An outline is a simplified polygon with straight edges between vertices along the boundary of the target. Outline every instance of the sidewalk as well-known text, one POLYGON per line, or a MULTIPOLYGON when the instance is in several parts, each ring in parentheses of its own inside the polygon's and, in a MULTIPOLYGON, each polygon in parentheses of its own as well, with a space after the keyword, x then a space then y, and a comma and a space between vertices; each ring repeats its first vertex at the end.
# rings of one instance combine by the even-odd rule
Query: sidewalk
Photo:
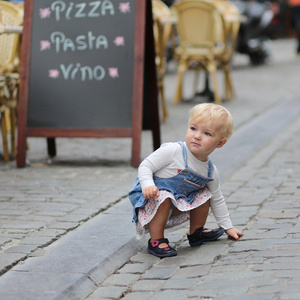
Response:
MULTIPOLYGON (((239 242, 229 241, 225 235, 215 242, 207 243, 197 248, 190 248, 186 236, 187 226, 168 233, 168 237, 178 250, 178 256, 165 259, 160 259, 147 253, 146 246, 134 256, 123 266, 112 275, 107 278, 95 292, 85 299, 91 300, 102 299, 119 299, 125 294, 124 300, 146 299, 213 299, 232 300, 251 299, 255 300, 278 299, 299 300, 300 296, 299 282, 300 274, 300 228, 299 223, 300 209, 299 205, 300 195, 299 179, 300 175, 300 119, 287 128, 289 134, 282 133, 230 178, 223 187, 228 200, 228 205, 232 212, 232 218, 235 225, 243 230, 244 236, 239 242)), ((212 217, 207 225, 215 226, 212 217)))
MULTIPOLYGON (((180 250, 176 259, 158 260, 145 252, 146 239, 136 243, 127 194, 136 176, 136 169, 130 167, 131 140, 127 139, 57 139, 57 157, 52 161, 47 160, 46 141, 41 138, 28 138, 30 148, 27 157, 30 161, 30 168, 16 169, 14 160, 7 164, 0 160, 0 273, 0 299, 84 299, 91 293, 90 299, 119 298, 125 293, 127 299, 136 299, 150 295, 161 297, 168 295, 179 298, 204 296, 213 299, 218 291, 222 291, 222 297, 236 295, 253 295, 254 299, 272 299, 278 294, 279 299, 297 299, 296 281, 299 277, 299 255, 296 250, 299 246, 299 204, 299 150, 299 94, 300 60, 294 57, 294 40, 278 40, 272 46, 274 56, 271 64, 255 68, 249 66, 245 57, 236 56, 233 66, 233 80, 237 93, 236 99, 223 105, 232 112, 235 122, 235 132, 231 140, 212 158, 222 175, 223 187, 234 224, 244 230, 245 236, 239 243, 233 243, 224 237, 219 241, 196 249, 187 247, 185 236, 186 227, 173 231, 169 238, 180 250), (237 289, 232 289, 232 283, 237 285, 237 289), (225 284, 224 278, 232 281, 225 284), (262 294, 262 298, 255 297, 262 294)), ((189 109, 195 104, 186 102, 175 106, 169 105, 169 119, 161 126, 162 142, 182 140, 185 135, 189 109)), ((175 76, 171 66, 166 80, 167 98, 170 104, 173 95, 175 76)), ((142 158, 152 151, 151 132, 143 132, 142 143, 142 158)), ((188 73, 186 85, 189 91, 190 77, 188 73)), ((208 226, 215 226, 214 220, 210 218, 208 226)))

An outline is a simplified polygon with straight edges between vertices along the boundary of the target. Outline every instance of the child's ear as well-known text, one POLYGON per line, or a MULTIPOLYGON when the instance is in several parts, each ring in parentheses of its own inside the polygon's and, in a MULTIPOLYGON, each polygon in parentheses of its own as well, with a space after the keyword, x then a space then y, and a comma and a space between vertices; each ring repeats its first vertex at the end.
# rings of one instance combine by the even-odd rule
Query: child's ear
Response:
POLYGON ((216 148, 221 148, 227 141, 226 137, 225 139, 224 137, 223 140, 222 138, 216 148))

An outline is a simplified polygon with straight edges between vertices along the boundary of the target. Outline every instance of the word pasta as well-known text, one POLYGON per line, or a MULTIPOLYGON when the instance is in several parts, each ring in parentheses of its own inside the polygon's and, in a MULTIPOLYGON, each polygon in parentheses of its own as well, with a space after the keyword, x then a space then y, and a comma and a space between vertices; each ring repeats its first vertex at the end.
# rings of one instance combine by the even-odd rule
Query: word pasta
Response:
POLYGON ((104 35, 94 36, 92 32, 90 30, 87 35, 88 36, 82 35, 80 35, 75 38, 75 41, 69 38, 66 38, 65 34, 61 32, 53 32, 50 36, 51 43, 55 45, 55 50, 57 54, 61 51, 65 52, 69 50, 71 51, 80 50, 82 51, 87 49, 89 50, 98 49, 102 47, 106 49, 108 48, 108 43, 107 39, 104 35))

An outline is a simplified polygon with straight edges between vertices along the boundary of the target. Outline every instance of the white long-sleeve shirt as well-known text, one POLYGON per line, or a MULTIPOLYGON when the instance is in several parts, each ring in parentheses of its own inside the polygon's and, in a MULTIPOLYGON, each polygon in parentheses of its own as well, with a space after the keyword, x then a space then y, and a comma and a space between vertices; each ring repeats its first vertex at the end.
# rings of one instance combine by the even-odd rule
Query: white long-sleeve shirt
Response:
MULTIPOLYGON (((179 171, 185 169, 185 164, 183 158, 182 146, 178 143, 166 143, 161 145, 161 147, 147 157, 139 166, 138 173, 139 180, 142 188, 153 185, 155 185, 153 179, 153 175, 163 178, 169 178, 177 175, 179 171)), ((214 164, 214 170, 211 176, 213 180, 206 184, 212 194, 212 198, 210 200, 210 206, 214 216, 218 225, 226 230, 233 227, 225 200, 220 187, 220 181, 218 172, 216 167, 214 164)), ((209 161, 203 162, 197 159, 186 146, 187 152, 187 164, 190 169, 197 173, 207 177, 208 171, 209 161)))

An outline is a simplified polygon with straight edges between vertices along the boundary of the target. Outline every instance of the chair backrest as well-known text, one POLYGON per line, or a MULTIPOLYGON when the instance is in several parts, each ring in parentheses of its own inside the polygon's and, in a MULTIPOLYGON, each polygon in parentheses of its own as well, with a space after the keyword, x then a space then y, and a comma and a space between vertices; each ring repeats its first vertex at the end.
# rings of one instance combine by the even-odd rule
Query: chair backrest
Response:
POLYGON ((152 10, 154 22, 154 27, 153 25, 156 50, 157 55, 159 60, 162 60, 163 58, 166 54, 167 43, 171 35, 172 29, 172 24, 168 23, 164 23, 164 19, 172 17, 171 16, 171 12, 168 6, 160 0, 152 0, 152 10))
POLYGON ((225 43, 224 19, 220 13, 213 4, 206 1, 196 0, 185 0, 176 3, 172 6, 172 10, 177 19, 177 28, 181 46, 200 47, 214 47, 218 43, 225 43))
MULTIPOLYGON (((2 33, 0 36, 0 68, 6 71, 11 71, 15 68, 14 63, 18 49, 19 44, 20 42, 20 38, 19 34, 9 33, 2 33)), ((17 5, 9 2, 4 1, 0 1, 0 24, 8 26, 21 26, 23 22, 23 9, 17 5)))
POLYGON ((165 3, 160 0, 152 0, 152 7, 153 13, 155 16, 156 17, 170 17, 171 15, 170 9, 165 3))

